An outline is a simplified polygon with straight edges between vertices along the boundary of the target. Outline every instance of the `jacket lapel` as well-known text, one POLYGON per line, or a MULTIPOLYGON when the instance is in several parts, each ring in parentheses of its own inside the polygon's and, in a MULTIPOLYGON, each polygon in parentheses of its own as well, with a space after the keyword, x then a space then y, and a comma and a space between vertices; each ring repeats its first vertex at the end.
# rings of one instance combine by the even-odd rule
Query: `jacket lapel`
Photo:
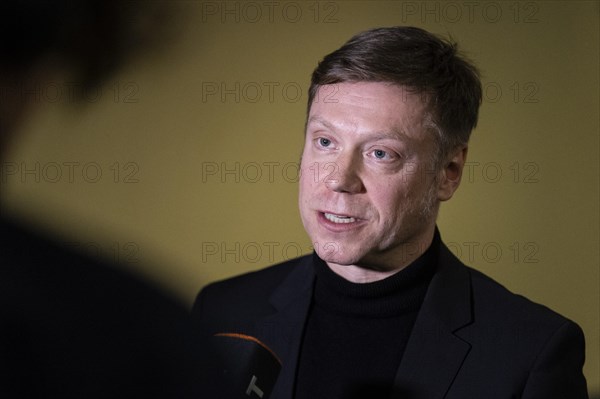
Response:
POLYGON ((287 399, 292 398, 296 371, 303 332, 311 302, 315 276, 312 264, 312 256, 306 256, 302 260, 272 295, 270 300, 277 312, 260 320, 256 324, 257 335, 281 358, 282 366, 279 376, 269 399, 287 399))
MULTIPOLYGON (((414 326, 399 368, 396 374, 392 399, 437 399, 445 396, 470 349, 470 344, 455 335, 456 331, 472 322, 471 303, 471 284, 468 269, 442 244, 440 249, 438 270, 433 278, 414 326)), ((256 322, 256 333, 282 360, 282 369, 271 395, 270 399, 288 399, 293 397, 294 383, 303 332, 312 298, 315 275, 312 265, 312 256, 306 256, 302 260, 272 295, 271 302, 276 312, 256 322)))
POLYGON ((451 385, 470 349, 470 345, 453 333, 472 322, 471 303, 471 287, 468 269, 442 244, 440 249, 438 270, 432 280, 410 337, 395 379, 393 399, 434 399, 443 398, 451 385))

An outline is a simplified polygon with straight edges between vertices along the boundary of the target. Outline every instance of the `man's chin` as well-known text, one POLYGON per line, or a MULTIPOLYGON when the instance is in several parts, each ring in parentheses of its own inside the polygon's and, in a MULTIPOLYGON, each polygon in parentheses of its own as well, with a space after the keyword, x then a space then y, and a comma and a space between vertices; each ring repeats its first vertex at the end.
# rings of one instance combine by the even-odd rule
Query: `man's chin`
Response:
POLYGON ((315 244, 315 250, 318 256, 324 261, 328 263, 336 264, 342 266, 346 266, 353 265, 358 263, 361 258, 357 256, 346 252, 335 242, 331 242, 326 244, 317 246, 315 244))

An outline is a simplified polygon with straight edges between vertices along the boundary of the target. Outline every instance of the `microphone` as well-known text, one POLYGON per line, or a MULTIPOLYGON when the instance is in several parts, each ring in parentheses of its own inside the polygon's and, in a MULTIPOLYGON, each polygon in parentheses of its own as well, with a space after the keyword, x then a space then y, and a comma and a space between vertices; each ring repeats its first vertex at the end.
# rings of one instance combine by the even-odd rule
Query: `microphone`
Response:
POLYGON ((268 399, 275 384, 281 368, 281 362, 277 355, 265 344, 255 337, 239 333, 219 333, 210 337, 205 355, 205 372, 203 376, 205 380, 203 392, 207 398, 230 399, 268 399))

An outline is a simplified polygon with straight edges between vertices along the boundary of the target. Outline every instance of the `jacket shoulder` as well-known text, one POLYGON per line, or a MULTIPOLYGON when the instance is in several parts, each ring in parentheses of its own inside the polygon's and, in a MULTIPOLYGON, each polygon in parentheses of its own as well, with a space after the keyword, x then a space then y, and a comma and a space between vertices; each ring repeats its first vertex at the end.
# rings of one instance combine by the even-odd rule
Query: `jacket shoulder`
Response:
POLYGON ((475 312, 480 314, 486 314, 507 323, 512 321, 515 322, 542 323, 540 327, 544 326, 557 328, 570 320, 544 305, 535 302, 519 294, 513 292, 500 283, 488 276, 474 269, 467 267, 471 275, 472 291, 475 312))
POLYGON ((463 370, 457 378, 458 386, 468 387, 461 397, 482 397, 477 389, 486 386, 499 386, 512 394, 519 392, 523 398, 582 398, 586 397, 586 383, 582 371, 585 355, 585 343, 583 331, 576 323, 547 307, 510 291, 502 285, 479 271, 467 267, 471 279, 472 315, 472 323, 455 333, 470 344, 470 355, 463 366, 463 370), (478 384, 473 384, 469 377, 477 376, 478 384), (510 364, 510 373, 505 367, 510 364), (479 370, 487 370, 483 375, 479 370), (461 385, 462 380, 469 382, 461 385))
POLYGON ((192 315, 196 324, 204 329, 208 326, 216 325, 220 328, 232 328, 239 325, 248 325, 259 318, 271 313, 273 309, 269 301, 272 294, 288 277, 292 271, 309 266, 310 254, 261 269, 209 284, 202 289, 197 296, 192 311, 192 315))
POLYGON ((471 316, 464 319, 472 318, 474 325, 481 325, 481 323, 498 324, 508 328, 520 325, 541 323, 540 328, 547 326, 554 330, 569 320, 547 307, 511 291, 503 285, 485 274, 465 264, 452 253, 446 246, 442 245, 440 256, 440 268, 437 273, 444 278, 439 285, 437 293, 443 295, 444 301, 469 307, 471 316))

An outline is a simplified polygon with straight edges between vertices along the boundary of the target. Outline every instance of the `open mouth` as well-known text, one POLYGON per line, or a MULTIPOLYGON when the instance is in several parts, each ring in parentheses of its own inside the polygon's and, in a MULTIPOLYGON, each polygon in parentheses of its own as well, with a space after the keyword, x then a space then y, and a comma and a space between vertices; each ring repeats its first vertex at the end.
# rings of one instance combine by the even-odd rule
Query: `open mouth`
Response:
POLYGON ((344 224, 355 222, 357 220, 354 218, 349 216, 339 215, 328 213, 323 213, 325 218, 333 223, 344 224))

